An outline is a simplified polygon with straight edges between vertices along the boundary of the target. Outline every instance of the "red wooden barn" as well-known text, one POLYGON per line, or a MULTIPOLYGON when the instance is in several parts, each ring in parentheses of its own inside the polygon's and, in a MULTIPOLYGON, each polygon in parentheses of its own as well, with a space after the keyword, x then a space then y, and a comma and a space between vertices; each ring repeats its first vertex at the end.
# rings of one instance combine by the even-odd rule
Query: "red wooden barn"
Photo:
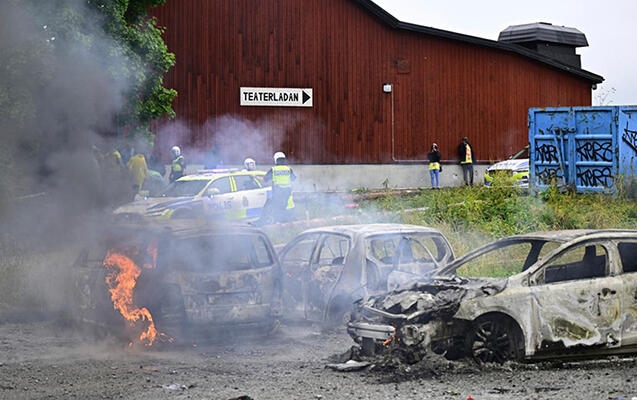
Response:
POLYGON ((585 36, 575 29, 543 24, 520 25, 503 31, 498 41, 489 40, 399 21, 370 0, 170 0, 152 11, 164 28, 167 45, 176 55, 177 64, 166 76, 166 85, 179 90, 174 106, 178 119, 155 125, 157 144, 164 155, 173 144, 181 144, 195 161, 216 142, 226 162, 240 164, 245 156, 256 158, 258 164, 269 164, 274 151, 283 150, 294 164, 396 164, 421 162, 434 141, 439 144, 445 161, 455 161, 457 145, 463 136, 469 137, 479 161, 486 162, 505 157, 528 143, 527 115, 529 107, 591 106, 592 89, 604 78, 582 69, 574 48, 587 45, 585 36))

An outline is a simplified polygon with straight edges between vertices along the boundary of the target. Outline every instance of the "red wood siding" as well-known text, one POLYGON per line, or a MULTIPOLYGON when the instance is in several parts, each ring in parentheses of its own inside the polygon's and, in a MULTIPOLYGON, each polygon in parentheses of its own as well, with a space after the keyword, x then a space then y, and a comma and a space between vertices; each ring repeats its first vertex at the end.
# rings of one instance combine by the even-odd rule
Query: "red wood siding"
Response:
POLYGON ((179 91, 174 107, 179 118, 160 129, 157 125, 157 144, 164 152, 177 142, 194 154, 197 149, 203 152, 214 142, 219 143, 227 163, 239 163, 249 155, 260 163, 270 163, 273 151, 284 150, 291 162, 309 164, 414 162, 425 158, 432 142, 438 142, 445 160, 456 160, 456 148, 462 136, 468 136, 480 161, 499 160, 527 144, 527 112, 529 107, 584 106, 591 104, 591 83, 584 79, 522 56, 501 50, 414 32, 393 29, 351 0, 170 0, 154 11, 160 26, 166 26, 165 38, 170 51, 176 54, 177 64, 166 76, 166 85, 179 91), (313 89, 313 108, 268 107, 240 107, 240 87, 284 87, 313 89), (382 92, 383 82, 393 83, 392 94, 382 92))

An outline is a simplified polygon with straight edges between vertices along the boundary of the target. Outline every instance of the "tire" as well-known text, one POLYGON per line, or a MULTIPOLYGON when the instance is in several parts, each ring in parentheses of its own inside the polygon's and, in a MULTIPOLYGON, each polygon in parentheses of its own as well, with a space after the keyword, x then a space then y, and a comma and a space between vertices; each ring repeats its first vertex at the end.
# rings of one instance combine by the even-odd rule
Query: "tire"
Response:
POLYGON ((186 313, 180 288, 175 285, 170 285, 164 288, 162 298, 150 308, 151 313, 155 319, 156 329, 162 334, 167 336, 167 339, 171 339, 179 343, 184 340, 183 336, 184 334, 183 329, 187 321, 186 313))
POLYGON ((336 327, 345 327, 351 319, 351 314, 353 306, 353 300, 343 297, 337 297, 331 301, 329 307, 327 311, 327 321, 331 326, 336 327))
POLYGON ((489 363, 497 363, 502 364, 508 361, 520 361, 522 353, 522 336, 519 327, 512 321, 505 317, 490 316, 492 317, 480 318, 474 322, 472 335, 469 335, 468 352, 478 364, 483 365, 489 363))

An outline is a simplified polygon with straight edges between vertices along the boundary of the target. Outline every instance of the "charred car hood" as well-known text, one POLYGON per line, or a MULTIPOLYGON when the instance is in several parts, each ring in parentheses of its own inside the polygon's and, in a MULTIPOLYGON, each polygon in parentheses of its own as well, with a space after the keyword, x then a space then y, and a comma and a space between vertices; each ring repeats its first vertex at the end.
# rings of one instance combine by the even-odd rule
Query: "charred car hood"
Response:
POLYGON ((440 317, 449 317, 455 314, 463 300, 477 297, 494 295, 502 291, 506 286, 507 278, 467 278, 451 277, 449 278, 437 278, 429 282, 416 282, 400 290, 379 296, 373 297, 363 304, 363 308, 368 311, 379 311, 385 316, 391 315, 395 318, 407 321, 417 321, 422 322, 440 317))

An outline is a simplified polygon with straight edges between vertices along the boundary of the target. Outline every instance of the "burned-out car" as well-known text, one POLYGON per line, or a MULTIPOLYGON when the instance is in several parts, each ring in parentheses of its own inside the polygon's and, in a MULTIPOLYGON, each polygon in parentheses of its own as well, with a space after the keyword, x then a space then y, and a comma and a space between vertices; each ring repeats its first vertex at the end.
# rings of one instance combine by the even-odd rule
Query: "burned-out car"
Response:
POLYGON ((404 289, 361 302, 347 329, 367 355, 397 346, 414 351, 429 351, 444 355, 450 359, 470 356, 480 363, 504 361, 585 357, 636 352, 637 345, 637 230, 568 230, 518 235, 498 240, 472 251, 436 272, 435 276, 404 289))
POLYGON ((454 253, 448 241, 440 231, 429 227, 401 224, 361 224, 357 225, 336 225, 306 230, 298 235, 280 251, 279 256, 283 272, 284 302, 284 312, 287 317, 342 324, 348 322, 354 300, 367 299, 370 295, 385 292, 409 281, 420 278, 454 259, 454 253))
POLYGON ((82 321, 116 330, 123 328, 134 336, 139 331, 139 341, 147 345, 162 337, 180 339, 179 335, 186 333, 184 329, 213 332, 216 328, 243 327, 252 326, 260 332, 266 333, 277 327, 281 314, 281 271, 275 251, 268 237, 259 228, 241 224, 214 224, 203 221, 174 220, 129 224, 118 224, 108 228, 94 248, 84 250, 76 262, 78 313, 82 321))

